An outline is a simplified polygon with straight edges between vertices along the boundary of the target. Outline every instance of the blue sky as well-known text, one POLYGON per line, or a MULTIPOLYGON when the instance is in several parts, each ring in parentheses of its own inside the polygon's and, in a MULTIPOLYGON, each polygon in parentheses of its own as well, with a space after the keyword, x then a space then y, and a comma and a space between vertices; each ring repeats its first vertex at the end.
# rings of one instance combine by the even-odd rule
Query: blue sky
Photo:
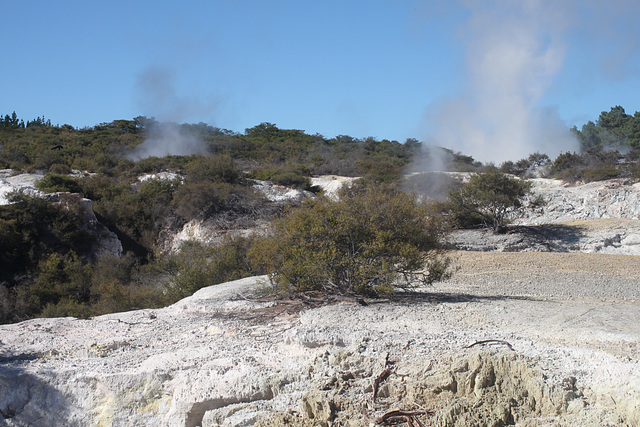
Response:
POLYGON ((339 134, 401 141, 411 137, 468 153, 479 159, 505 160, 538 150, 551 151, 572 147, 563 130, 596 119, 601 111, 620 104, 631 114, 640 109, 640 28, 635 23, 640 7, 635 1, 499 0, 445 2, 418 0, 304 0, 120 1, 22 1, 0 3, 0 37, 5 46, 0 75, 0 114, 16 111, 21 118, 30 119, 43 115, 54 123, 81 127, 143 115, 179 122, 202 122, 239 132, 265 121, 330 137, 339 134))

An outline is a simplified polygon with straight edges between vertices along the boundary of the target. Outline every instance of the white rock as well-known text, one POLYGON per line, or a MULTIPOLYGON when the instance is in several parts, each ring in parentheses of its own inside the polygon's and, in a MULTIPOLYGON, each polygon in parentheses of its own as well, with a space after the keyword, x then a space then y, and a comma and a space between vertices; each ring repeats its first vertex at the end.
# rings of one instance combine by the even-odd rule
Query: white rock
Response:
POLYGON ((268 181, 254 180, 253 189, 262 194, 270 201, 276 202, 295 201, 299 201, 310 197, 314 197, 313 194, 307 191, 274 184, 268 181))

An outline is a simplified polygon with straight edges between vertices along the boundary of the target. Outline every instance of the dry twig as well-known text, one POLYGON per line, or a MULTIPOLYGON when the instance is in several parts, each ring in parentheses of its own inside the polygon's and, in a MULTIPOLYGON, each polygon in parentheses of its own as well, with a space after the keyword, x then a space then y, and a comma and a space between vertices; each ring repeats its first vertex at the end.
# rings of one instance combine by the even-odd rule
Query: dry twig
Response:
POLYGON ((374 381, 373 390, 373 401, 375 402, 379 388, 380 384, 388 378, 393 371, 392 365, 395 363, 389 360, 389 353, 387 353, 385 359, 385 365, 384 363, 385 368, 378 376, 374 381))
POLYGON ((375 380, 374 382, 373 391, 373 401, 375 402, 379 388, 380 384, 388 378, 392 372, 392 367, 388 367, 382 371, 375 380))
POLYGON ((503 340, 491 339, 486 339, 488 340, 483 340, 477 341, 469 345, 464 347, 465 348, 470 348, 477 345, 488 344, 495 343, 502 344, 506 346, 512 351, 515 351, 510 343, 507 342, 503 340))
POLYGON ((411 411, 393 410, 386 413, 374 421, 378 424, 385 425, 391 425, 398 422, 403 421, 407 423, 409 427, 414 427, 414 421, 418 427, 424 427, 424 425, 417 417, 420 415, 434 416, 434 413, 429 411, 411 411))

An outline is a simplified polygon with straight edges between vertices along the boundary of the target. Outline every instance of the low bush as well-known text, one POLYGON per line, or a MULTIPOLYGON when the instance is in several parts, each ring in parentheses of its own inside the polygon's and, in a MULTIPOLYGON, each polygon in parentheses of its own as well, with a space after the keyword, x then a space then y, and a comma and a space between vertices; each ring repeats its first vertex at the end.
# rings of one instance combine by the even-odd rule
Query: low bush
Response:
POLYGON ((253 172, 252 177, 259 180, 269 181, 275 184, 280 185, 309 190, 311 187, 310 173, 308 169, 300 165, 287 164, 287 165, 263 168, 253 172))
POLYGON ((408 194, 394 187, 383 185, 375 186, 355 185, 342 191, 338 201, 321 198, 291 209, 287 214, 274 222, 270 234, 260 239, 251 249, 252 260, 259 269, 268 272, 277 290, 282 293, 316 291, 331 293, 379 296, 389 293, 395 288, 411 288, 428 284, 447 277, 449 261, 442 253, 442 243, 445 231, 442 221, 430 212, 429 207, 408 194))
POLYGON ((76 179, 73 178, 66 175, 51 173, 47 173, 41 180, 36 183, 36 188, 47 193, 60 192, 81 193, 81 187, 76 179))
POLYGON ((57 163, 56 164, 52 164, 49 168, 49 172, 53 174, 65 175, 71 173, 71 169, 67 164, 63 164, 57 163))
POLYGON ((223 182, 235 184, 241 184, 245 181, 242 172, 235 166, 234 162, 229 156, 214 154, 209 156, 194 156, 193 159, 186 164, 185 169, 188 181, 193 182, 223 182))
POLYGON ((608 179, 629 174, 620 167, 620 161, 623 157, 616 151, 596 151, 579 154, 573 153, 560 153, 551 166, 551 171, 554 177, 560 179, 570 182, 584 181, 588 182, 608 179))
POLYGON ((524 205, 525 197, 531 193, 531 183, 527 181, 510 177, 498 171, 490 171, 472 175, 468 183, 450 191, 447 206, 448 213, 455 226, 461 228, 484 227, 490 228, 497 232, 504 229, 510 220, 524 205))
POLYGON ((223 209, 224 204, 228 202, 234 190, 233 184, 223 183, 201 182, 193 183, 189 182, 181 186, 175 193, 172 203, 175 208, 177 213, 184 221, 188 221, 192 219, 205 219, 215 214, 223 209))
POLYGON ((0 260, 2 264, 0 271, 0 280, 12 281, 15 274, 32 270, 44 259, 54 252, 65 256, 71 252, 87 254, 95 241, 95 236, 90 235, 84 230, 82 217, 83 213, 80 206, 69 200, 64 207, 24 193, 18 192, 10 195, 11 204, 0 207, 0 260))
POLYGON ((603 167, 596 169, 587 169, 582 171, 581 174, 582 179, 586 182, 600 181, 615 178, 621 175, 622 171, 615 167, 603 167))
POLYGON ((169 278, 165 286, 167 298, 172 302, 191 295, 202 288, 262 273, 260 270, 254 269, 249 260, 248 255, 253 239, 242 237, 227 237, 220 245, 208 246, 196 241, 185 242, 177 254, 168 255, 163 262, 163 267, 169 278))

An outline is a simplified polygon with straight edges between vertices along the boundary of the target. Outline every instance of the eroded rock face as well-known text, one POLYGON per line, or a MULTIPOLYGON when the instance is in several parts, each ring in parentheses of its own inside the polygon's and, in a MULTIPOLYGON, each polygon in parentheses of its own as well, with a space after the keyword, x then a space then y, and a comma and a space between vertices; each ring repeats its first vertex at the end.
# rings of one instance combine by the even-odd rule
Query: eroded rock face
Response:
POLYGON ((19 190, 21 190, 33 195, 40 195, 44 194, 35 188, 35 183, 44 177, 40 174, 17 174, 11 169, 6 170, 0 170, 0 205, 4 205, 8 204, 7 195, 12 192, 19 190))
POLYGON ((84 254, 90 257, 100 257, 109 255, 116 256, 120 256, 123 250, 122 245, 116 234, 112 232, 105 226, 97 220, 93 207, 93 201, 73 194, 60 192, 56 193, 45 193, 36 189, 35 185, 45 175, 35 174, 16 174, 11 170, 2 170, 0 173, 0 205, 9 203, 6 197, 11 192, 20 190, 32 195, 40 197, 52 203, 58 204, 68 207, 72 204, 79 206, 82 213, 83 213, 84 229, 96 237, 96 242, 90 254, 84 254))
POLYGON ((92 257, 114 256, 118 257, 122 255, 123 249, 121 242, 115 233, 111 232, 108 228, 98 221, 93 208, 93 201, 89 199, 80 197, 78 194, 73 194, 61 192, 42 194, 42 198, 52 203, 68 207, 72 204, 79 207, 79 210, 82 216, 84 229, 89 233, 95 236, 97 242, 92 249, 91 254, 86 254, 92 257))
POLYGON ((530 212, 523 218, 518 220, 517 223, 530 225, 555 223, 575 220, 609 218, 640 219, 640 183, 629 184, 627 180, 615 179, 579 185, 568 185, 561 181, 540 178, 530 180, 534 183, 533 191, 535 195, 541 195, 547 202, 543 212, 530 212))

